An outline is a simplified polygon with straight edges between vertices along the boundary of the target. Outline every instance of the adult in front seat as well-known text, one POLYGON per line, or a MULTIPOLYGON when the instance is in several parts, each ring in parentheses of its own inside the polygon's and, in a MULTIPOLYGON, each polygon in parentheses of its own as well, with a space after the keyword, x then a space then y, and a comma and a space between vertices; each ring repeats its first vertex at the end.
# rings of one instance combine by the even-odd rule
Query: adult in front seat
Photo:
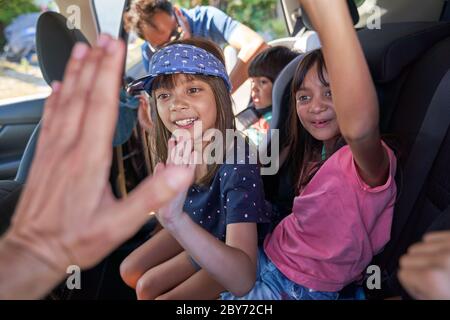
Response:
POLYGON ((268 47, 263 38, 250 28, 233 19, 217 8, 209 6, 198 6, 192 9, 186 9, 173 6, 169 0, 133 0, 130 9, 125 15, 125 25, 129 31, 134 30, 142 39, 146 40, 142 47, 142 54, 144 66, 148 74, 149 63, 155 51, 171 41, 185 39, 192 37, 202 37, 212 41, 219 45, 227 43, 239 51, 238 60, 230 75, 230 79, 232 86, 232 92, 238 89, 243 82, 248 78, 247 67, 253 57, 264 49, 268 47))

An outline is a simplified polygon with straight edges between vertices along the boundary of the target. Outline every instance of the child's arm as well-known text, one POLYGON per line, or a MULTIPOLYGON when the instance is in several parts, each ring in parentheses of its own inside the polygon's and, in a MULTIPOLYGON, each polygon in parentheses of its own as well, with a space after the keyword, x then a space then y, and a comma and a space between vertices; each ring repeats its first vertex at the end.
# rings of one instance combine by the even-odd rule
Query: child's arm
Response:
POLYGON ((228 225, 226 244, 216 238, 211 234, 197 224, 186 214, 182 213, 179 217, 165 226, 198 264, 228 291, 237 296, 242 296, 251 290, 254 285, 256 278, 257 234, 256 223, 240 223, 228 225))
MULTIPOLYGON (((186 191, 178 195, 169 205, 157 212, 158 219, 165 229, 170 232, 178 242, 191 256, 194 260, 228 291, 237 296, 242 296, 252 289, 256 278, 257 234, 256 223, 239 223, 227 225, 227 238, 225 244, 193 221, 183 210, 184 203, 186 198, 186 191)), ((194 159, 195 154, 192 150, 192 141, 185 141, 181 138, 176 146, 174 139, 169 139, 168 150, 169 154, 167 166, 189 166, 192 172, 193 179, 195 170, 194 159)), ((155 168, 156 173, 166 165, 160 163, 155 168)))
POLYGON ((379 114, 377 97, 372 78, 350 16, 346 0, 299 0, 307 12, 320 38, 329 76, 338 123, 342 135, 350 147, 361 176, 367 184, 373 187, 384 184, 387 178, 389 167, 389 159, 381 143, 379 128, 379 114))

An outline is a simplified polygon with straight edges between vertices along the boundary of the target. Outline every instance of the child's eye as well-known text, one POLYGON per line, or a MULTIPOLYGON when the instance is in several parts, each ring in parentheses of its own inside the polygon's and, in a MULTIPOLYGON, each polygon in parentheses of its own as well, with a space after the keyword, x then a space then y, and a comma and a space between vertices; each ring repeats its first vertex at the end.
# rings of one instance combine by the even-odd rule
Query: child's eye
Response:
POLYGON ((199 93, 201 90, 201 88, 199 88, 193 87, 195 88, 191 88, 187 91, 191 94, 199 93))
POLYGON ((332 97, 332 93, 331 90, 327 90, 325 93, 326 98, 327 97, 331 97, 330 98, 332 97))
POLYGON ((310 99, 310 97, 309 96, 301 95, 303 96, 298 96, 297 98, 297 102, 300 103, 305 103, 309 101, 310 99))
POLYGON ((161 93, 163 94, 159 94, 157 97, 157 100, 164 100, 168 98, 169 96, 169 94, 165 93, 161 93))

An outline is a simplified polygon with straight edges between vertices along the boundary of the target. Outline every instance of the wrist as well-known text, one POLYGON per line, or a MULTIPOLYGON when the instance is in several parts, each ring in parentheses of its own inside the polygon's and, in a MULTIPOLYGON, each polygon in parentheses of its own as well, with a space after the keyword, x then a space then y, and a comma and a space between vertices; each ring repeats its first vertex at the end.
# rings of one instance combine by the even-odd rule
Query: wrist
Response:
POLYGON ((166 223, 164 227, 166 229, 170 232, 172 233, 176 233, 181 232, 184 228, 191 220, 187 213, 183 212, 176 218, 178 219, 174 219, 171 221, 166 223))
POLYGON ((66 274, 62 270, 57 268, 24 245, 6 236, 0 239, 0 280, 0 299, 37 299, 43 297, 64 279, 66 274))
POLYGON ((68 250, 64 250, 60 244, 54 241, 36 236, 30 236, 31 232, 25 235, 17 233, 11 230, 0 240, 3 242, 9 247, 13 247, 20 252, 26 254, 42 264, 55 271, 55 273, 64 274, 68 266, 73 264, 69 258, 68 250))
MULTIPOLYGON (((321 31, 322 28, 328 27, 331 31, 335 27, 339 26, 342 22, 343 18, 346 18, 346 12, 350 18, 350 14, 346 0, 336 0, 332 1, 326 0, 302 0, 302 7, 307 13, 317 32, 321 31)), ((353 28, 353 23, 351 23, 351 24, 353 28)))

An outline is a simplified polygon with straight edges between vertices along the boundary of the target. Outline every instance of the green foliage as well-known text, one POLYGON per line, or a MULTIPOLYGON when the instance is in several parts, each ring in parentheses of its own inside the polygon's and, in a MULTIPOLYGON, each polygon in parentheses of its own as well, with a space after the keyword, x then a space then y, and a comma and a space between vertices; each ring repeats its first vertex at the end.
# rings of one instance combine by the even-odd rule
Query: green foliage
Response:
POLYGON ((33 0, 0 0, 0 51, 2 50, 5 43, 4 34, 3 35, 4 29, 8 24, 12 22, 13 19, 20 15, 24 13, 34 12, 38 12, 39 8, 35 5, 33 0))
POLYGON ((0 22, 5 26, 9 24, 13 19, 21 14, 25 13, 34 12, 38 12, 39 8, 35 5, 33 0, 0 0, 0 22))
POLYGON ((365 0, 354 0, 355 4, 359 7, 361 4, 365 2, 365 0))
POLYGON ((174 2, 178 4, 182 7, 191 8, 197 5, 212 5, 222 10, 232 17, 248 26, 254 30, 271 38, 278 38, 286 35, 286 29, 283 17, 277 17, 277 6, 278 0, 178 0, 174 2))

